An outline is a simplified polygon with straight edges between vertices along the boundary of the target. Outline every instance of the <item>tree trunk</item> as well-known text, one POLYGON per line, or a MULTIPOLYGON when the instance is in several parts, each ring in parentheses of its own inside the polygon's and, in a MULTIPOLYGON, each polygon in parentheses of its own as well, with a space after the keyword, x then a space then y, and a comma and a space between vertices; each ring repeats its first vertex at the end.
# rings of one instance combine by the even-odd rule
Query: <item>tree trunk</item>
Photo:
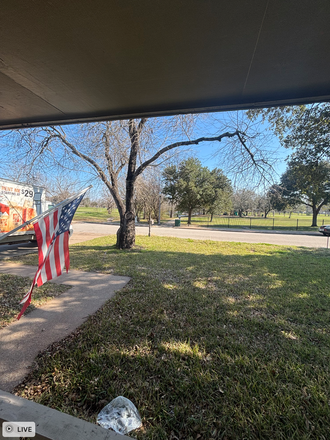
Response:
POLYGON ((192 213, 192 209, 189 209, 188 214, 188 225, 191 225, 191 219, 192 213))
POLYGON ((213 220, 213 211, 211 214, 210 222, 214 221, 213 220))
POLYGON ((132 248, 135 244, 135 218, 133 212, 126 212, 120 222, 120 227, 117 232, 117 240, 116 247, 119 249, 128 249, 132 248))
POLYGON ((148 236, 151 237, 151 226, 152 222, 151 218, 151 214, 149 212, 149 217, 148 221, 149 225, 149 229, 148 236))
POLYGON ((173 207, 171 204, 170 213, 170 218, 173 218, 173 207))
POLYGON ((317 217, 322 205, 317 208, 316 204, 315 206, 314 204, 312 207, 313 214, 313 218, 311 227, 317 227, 317 217))
POLYGON ((313 214, 312 225, 310 226, 315 227, 317 226, 317 213, 315 209, 313 207, 313 214))
POLYGON ((120 222, 120 227, 117 233, 117 242, 116 247, 119 249, 131 249, 135 244, 135 215, 133 199, 134 191, 134 180, 127 178, 126 183, 126 211, 124 215, 121 215, 120 222))
MULTIPOLYGON (((136 177, 135 170, 136 172, 136 165, 137 153, 139 149, 139 128, 137 128, 133 119, 129 119, 129 134, 131 143, 131 147, 126 180, 126 187, 125 214, 120 216, 120 227, 117 233, 117 248, 122 249, 130 249, 134 247, 135 243, 135 220, 134 197, 134 188, 136 177)), ((141 119, 139 126, 144 123, 144 119, 141 119)))

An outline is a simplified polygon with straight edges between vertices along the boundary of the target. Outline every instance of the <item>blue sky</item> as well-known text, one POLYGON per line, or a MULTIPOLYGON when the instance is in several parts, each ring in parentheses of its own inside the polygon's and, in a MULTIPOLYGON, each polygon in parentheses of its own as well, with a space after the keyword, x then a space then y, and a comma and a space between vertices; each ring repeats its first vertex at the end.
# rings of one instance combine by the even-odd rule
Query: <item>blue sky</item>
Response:
MULTIPOLYGON (((271 157, 276 156, 278 160, 274 167, 276 172, 272 174, 273 181, 278 181, 280 175, 285 171, 286 167, 285 160, 290 151, 282 147, 277 139, 268 128, 267 124, 251 124, 245 116, 245 112, 229 112, 217 113, 206 115, 201 115, 197 119, 196 127, 191 135, 194 138, 204 136, 217 135, 226 131, 233 132, 237 128, 243 129, 247 128, 247 132, 257 133, 261 134, 256 137, 255 145, 263 150, 263 156, 266 160, 271 157)), ((228 177, 232 178, 228 173, 222 153, 215 155, 219 148, 226 144, 223 140, 220 145, 218 142, 203 142, 198 146, 191 148, 187 154, 197 156, 203 164, 211 169, 216 168, 221 168, 228 177)), ((92 176, 78 172, 76 177, 72 172, 67 174, 72 180, 78 177, 79 183, 79 187, 91 183, 96 187, 92 192, 96 194, 98 191, 95 179, 93 183, 90 179, 92 176)), ((12 178, 10 169, 2 167, 0 163, 0 177, 8 178, 12 178)), ((8 143, 2 152, 10 155, 10 147, 8 143)), ((248 185, 248 179, 240 181, 239 186, 248 185)), ((227 154, 231 152, 230 147, 226 149, 227 154)), ((75 131, 74 125, 70 127, 75 131)), ((240 158, 239 153, 236 159, 240 158)), ((174 139, 175 142, 180 139, 174 139)))
MULTIPOLYGON (((208 168, 212 169, 219 166, 221 167, 221 162, 212 157, 214 150, 214 143, 204 143, 202 148, 196 150, 196 155, 203 164, 203 165, 208 167, 208 168)), ((285 160, 291 151, 281 146, 277 138, 274 135, 273 144, 274 150, 276 150, 279 159, 277 164, 275 168, 278 174, 280 175, 284 173, 286 169, 286 164, 285 160)))
MULTIPOLYGON (((286 169, 286 159, 291 151, 282 147, 278 139, 270 129, 268 123, 260 120, 253 122, 248 119, 244 111, 235 111, 233 112, 227 112, 210 114, 205 116, 205 120, 201 114, 201 120, 198 124, 197 137, 206 135, 213 130, 217 130, 217 135, 227 131, 232 133, 236 129, 247 133, 252 140, 247 144, 257 157, 265 159, 273 164, 274 171, 270 178, 277 182, 286 169), (207 121, 210 117, 211 122, 207 121)), ((223 169, 224 173, 228 175, 229 165, 234 165, 226 162, 226 155, 229 156, 232 150, 235 154, 235 142, 233 142, 233 146, 223 150, 225 153, 221 152, 220 150, 226 142, 224 139, 221 143, 215 142, 203 142, 200 146, 193 149, 193 153, 198 157, 203 164, 211 169, 217 167, 223 169)), ((242 157, 239 153, 239 147, 236 151, 236 163, 238 163, 242 157)), ((241 179, 240 185, 248 185, 248 179, 245 181, 241 179)), ((248 172, 253 173, 252 167, 248 172)), ((231 178, 233 176, 227 175, 231 178)))

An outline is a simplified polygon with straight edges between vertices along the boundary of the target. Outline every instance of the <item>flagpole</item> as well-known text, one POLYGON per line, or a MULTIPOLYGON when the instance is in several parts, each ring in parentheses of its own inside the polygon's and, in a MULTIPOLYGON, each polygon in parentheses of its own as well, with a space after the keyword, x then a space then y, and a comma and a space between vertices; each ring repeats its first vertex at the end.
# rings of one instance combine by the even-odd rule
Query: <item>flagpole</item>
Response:
POLYGON ((93 186, 91 185, 86 188, 73 196, 59 203, 52 208, 49 209, 35 217, 29 220, 5 234, 0 236, 0 242, 4 240, 6 237, 10 236, 15 232, 32 223, 33 224, 34 223, 48 214, 52 211, 59 208, 60 207, 65 204, 66 204, 80 196, 82 193, 86 192, 93 186))

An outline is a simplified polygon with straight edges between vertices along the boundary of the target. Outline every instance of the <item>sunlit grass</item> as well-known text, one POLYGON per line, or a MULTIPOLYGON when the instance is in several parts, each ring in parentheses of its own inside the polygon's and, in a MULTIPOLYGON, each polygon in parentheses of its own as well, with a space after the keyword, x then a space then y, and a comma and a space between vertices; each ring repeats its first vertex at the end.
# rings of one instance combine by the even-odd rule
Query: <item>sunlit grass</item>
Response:
MULTIPOLYGON (((17 394, 93 422, 99 410, 116 396, 122 395, 132 400, 139 410, 143 419, 143 428, 131 434, 139 439, 324 439, 329 439, 330 419, 330 291, 328 280, 330 261, 329 251, 268 245, 198 241, 158 237, 137 237, 137 248, 126 252, 115 250, 115 236, 78 244, 71 248, 71 268, 132 276, 132 281, 70 337, 52 346, 37 359, 38 366, 18 390, 17 394)), ((36 256, 26 256, 24 262, 36 263, 36 256)))
POLYGON ((110 221, 118 221, 119 217, 118 210, 114 208, 109 215, 106 208, 79 207, 76 212, 74 218, 75 221, 81 221, 101 223, 106 223, 110 221))

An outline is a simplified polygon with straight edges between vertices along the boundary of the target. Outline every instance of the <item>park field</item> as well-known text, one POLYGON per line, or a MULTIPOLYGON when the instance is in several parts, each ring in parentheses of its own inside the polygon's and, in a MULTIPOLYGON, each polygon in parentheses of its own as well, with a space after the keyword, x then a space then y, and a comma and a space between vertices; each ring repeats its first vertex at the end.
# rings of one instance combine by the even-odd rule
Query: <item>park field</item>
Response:
MULTIPOLYGON (((318 227, 311 227, 312 221, 312 216, 303 214, 299 215, 293 213, 291 217, 282 215, 270 216, 266 218, 262 217, 253 217, 223 216, 214 216, 212 223, 209 216, 192 216, 192 226, 206 227, 233 228, 255 229, 262 230, 284 230, 317 231, 319 226, 326 224, 330 224, 330 216, 318 215, 318 227)), ((188 218, 184 217, 180 219, 183 225, 187 224, 188 218)))
MULTIPOLYGON (((50 347, 36 359, 35 368, 22 385, 16 388, 16 394, 94 423, 100 409, 119 394, 132 400, 141 414, 144 426, 130 435, 138 439, 217 439, 328 440, 330 430, 330 292, 327 274, 330 270, 329 251, 302 248, 157 237, 137 237, 135 250, 121 252, 115 248, 115 235, 70 246, 71 268, 81 270, 126 275, 132 277, 129 284, 70 336, 50 347)), ((37 264, 37 255, 21 257, 25 264, 37 264)))
MULTIPOLYGON (((209 216, 192 216, 192 226, 204 227, 237 228, 268 230, 296 230, 317 231, 318 228, 311 227, 312 219, 311 215, 293 213, 289 218, 289 214, 283 215, 275 214, 275 216, 269 215, 266 219, 262 217, 255 217, 221 216, 214 216, 212 223, 209 216)), ((118 210, 114 209, 109 216, 106 208, 95 208, 79 207, 74 217, 74 221, 80 221, 101 223, 118 222, 119 218, 118 210)), ((318 215, 318 225, 326 224, 330 224, 330 215, 318 215)), ((165 213, 161 220, 161 224, 174 224, 174 218, 170 219, 165 213)), ((187 216, 182 216, 181 221, 182 225, 187 225, 187 216)), ((148 220, 141 220, 142 223, 146 223, 148 220)))
POLYGON ((119 221, 119 215, 117 210, 113 210, 109 216, 106 208, 78 207, 78 208, 74 216, 74 221, 80 221, 100 223, 106 223, 110 221, 119 221))

